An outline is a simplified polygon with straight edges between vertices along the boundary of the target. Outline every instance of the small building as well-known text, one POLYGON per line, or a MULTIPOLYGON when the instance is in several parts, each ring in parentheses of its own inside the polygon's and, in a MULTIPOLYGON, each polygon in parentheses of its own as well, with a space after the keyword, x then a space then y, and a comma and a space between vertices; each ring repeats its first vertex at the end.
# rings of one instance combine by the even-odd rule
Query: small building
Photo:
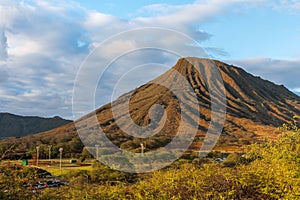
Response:
POLYGON ((72 164, 77 163, 77 160, 75 159, 71 159, 70 162, 72 164))

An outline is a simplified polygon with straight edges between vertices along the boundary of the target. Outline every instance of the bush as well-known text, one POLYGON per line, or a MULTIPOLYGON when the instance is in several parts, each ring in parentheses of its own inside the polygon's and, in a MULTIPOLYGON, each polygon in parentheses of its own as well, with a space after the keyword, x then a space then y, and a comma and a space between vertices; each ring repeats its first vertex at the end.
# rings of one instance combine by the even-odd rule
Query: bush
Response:
MULTIPOLYGON (((33 177, 38 177, 45 172, 35 168, 25 168, 18 166, 13 166, 4 168, 0 168, 0 199, 156 199, 270 199, 299 199, 300 195, 300 133, 295 123, 290 123, 291 127, 286 126, 284 131, 279 140, 275 141, 270 141, 263 144, 255 144, 250 146, 247 153, 242 157, 238 154, 234 153, 229 155, 224 163, 225 166, 235 166, 233 167, 227 167, 210 161, 214 159, 207 158, 203 159, 195 158, 191 164, 189 160, 182 159, 177 161, 169 167, 146 175, 130 174, 116 171, 111 169, 97 161, 94 162, 91 171, 70 172, 67 176, 71 181, 70 186, 61 188, 40 190, 38 193, 34 194, 24 189, 23 183, 33 177)), ((210 156, 219 156, 222 154, 214 153, 210 156)))
POLYGON ((234 167, 243 163, 245 163, 245 161, 243 160, 245 160, 240 154, 236 153, 232 153, 228 155, 226 159, 223 163, 224 166, 227 167, 234 167))

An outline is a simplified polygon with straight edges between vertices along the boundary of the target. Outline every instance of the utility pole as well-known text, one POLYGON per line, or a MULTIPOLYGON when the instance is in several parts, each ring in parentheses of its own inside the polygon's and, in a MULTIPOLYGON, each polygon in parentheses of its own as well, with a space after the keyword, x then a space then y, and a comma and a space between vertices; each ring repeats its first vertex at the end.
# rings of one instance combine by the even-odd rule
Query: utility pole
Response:
POLYGON ((97 144, 95 145, 96 149, 96 158, 98 161, 99 157, 99 145, 97 144))
POLYGON ((40 147, 38 146, 36 147, 37 153, 37 159, 36 164, 38 167, 39 163, 39 151, 40 147))
POLYGON ((60 156, 60 171, 62 171, 62 156, 63 148, 61 148, 63 147, 59 148, 60 156))
POLYGON ((141 154, 143 157, 144 153, 144 147, 143 143, 139 144, 141 145, 141 154))

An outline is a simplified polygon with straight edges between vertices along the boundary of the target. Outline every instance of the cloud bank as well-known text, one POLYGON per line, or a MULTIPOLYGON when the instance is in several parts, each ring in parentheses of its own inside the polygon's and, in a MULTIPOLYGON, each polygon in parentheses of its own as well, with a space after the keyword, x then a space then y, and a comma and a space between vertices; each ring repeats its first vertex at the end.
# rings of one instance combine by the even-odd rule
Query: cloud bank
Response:
MULTIPOLYGON (((265 0, 226 0, 196 1, 191 4, 177 6, 166 4, 158 4, 146 6, 136 12, 137 16, 127 20, 121 19, 115 16, 87 9, 72 1, 28 0, 24 1, 10 0, 0 0, 0 94, 1 112, 10 112, 25 115, 51 116, 58 115, 72 119, 72 98, 73 86, 77 71, 83 61, 97 46, 110 37, 121 32, 141 27, 160 27, 178 30, 200 42, 211 39, 212 35, 204 30, 199 29, 200 25, 228 13, 233 6, 238 10, 246 10, 250 7, 265 4, 265 0)), ((272 61, 267 59, 257 60, 239 60, 235 62, 247 67, 254 72, 283 83, 291 88, 300 88, 299 84, 287 78, 296 76, 291 70, 295 70, 299 62, 272 61), (290 67, 287 71, 282 70, 281 66, 290 67), (271 61, 271 65, 266 65, 271 61), (262 68, 257 66, 267 66, 262 68)), ((161 55, 161 52, 150 52, 151 56, 138 55, 130 60, 130 66, 145 61, 150 62, 148 58, 153 58, 152 62, 170 65, 171 63, 175 64, 176 58, 166 55, 161 55)), ((99 53, 99 58, 105 59, 118 51, 137 44, 132 41, 121 40, 116 44, 108 45, 103 52, 99 53)), ((107 90, 113 89, 113 80, 125 71, 120 62, 118 70, 109 70, 104 78, 107 90)), ((209 55, 214 57, 227 56, 226 50, 216 47, 208 47, 209 55)), ((111 101, 110 97, 106 96, 105 91, 97 91, 99 104, 111 101)), ((156 74, 149 68, 149 77, 140 76, 143 82, 159 74, 162 70, 156 70, 156 74)), ((281 1, 281 5, 298 8, 298 1, 281 1)), ((124 90, 130 90, 134 84, 127 82, 123 83, 124 90)), ((176 39, 168 38, 164 41, 176 46, 176 39)), ((137 80, 135 84, 140 84, 141 80, 137 80)))
POLYGON ((0 28, 0 60, 6 60, 7 56, 7 38, 6 36, 3 28, 0 28))
POLYGON ((252 74, 260 76, 267 80, 271 80, 275 83, 279 85, 283 85, 288 88, 293 92, 300 95, 299 85, 300 69, 300 60, 284 60, 268 58, 249 58, 251 59, 237 60, 227 60, 226 62, 242 67, 252 74))

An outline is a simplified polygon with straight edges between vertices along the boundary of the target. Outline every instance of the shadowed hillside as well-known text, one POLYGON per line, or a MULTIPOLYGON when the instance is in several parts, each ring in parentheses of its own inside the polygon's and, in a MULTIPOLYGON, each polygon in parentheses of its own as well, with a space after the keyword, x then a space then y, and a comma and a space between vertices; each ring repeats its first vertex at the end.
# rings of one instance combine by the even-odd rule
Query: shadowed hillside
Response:
POLYGON ((33 134, 50 130, 66 124, 71 122, 70 120, 66 120, 56 116, 56 117, 51 118, 31 117, 25 117, 11 114, 7 113, 0 113, 0 140, 1 138, 12 137, 21 137, 29 134, 33 134))

